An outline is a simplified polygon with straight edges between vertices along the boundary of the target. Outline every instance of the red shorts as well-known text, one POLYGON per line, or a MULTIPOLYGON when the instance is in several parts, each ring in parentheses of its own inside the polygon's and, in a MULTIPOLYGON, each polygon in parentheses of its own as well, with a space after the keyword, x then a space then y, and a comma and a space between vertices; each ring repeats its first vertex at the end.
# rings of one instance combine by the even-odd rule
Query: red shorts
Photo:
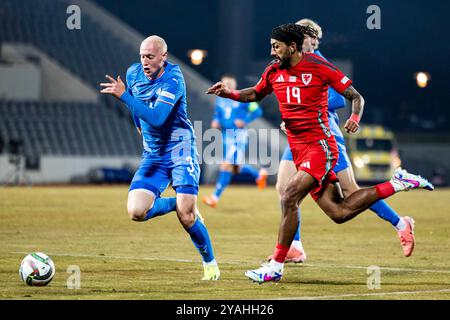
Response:
POLYGON ((329 138, 305 144, 290 144, 295 165, 297 169, 309 173, 319 184, 319 186, 313 189, 310 193, 314 200, 318 199, 329 184, 338 181, 333 169, 337 161, 339 153, 335 138, 332 136, 329 138))

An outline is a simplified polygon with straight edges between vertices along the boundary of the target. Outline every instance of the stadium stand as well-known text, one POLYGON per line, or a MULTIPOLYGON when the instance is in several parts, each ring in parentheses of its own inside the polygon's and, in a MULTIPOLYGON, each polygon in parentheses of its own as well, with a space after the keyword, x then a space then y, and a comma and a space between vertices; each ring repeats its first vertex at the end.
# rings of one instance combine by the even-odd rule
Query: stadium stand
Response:
MULTIPOLYGON (((0 5, 0 47, 13 44, 31 46, 42 53, 95 92, 99 89, 99 82, 103 81, 106 73, 120 74, 124 80, 126 70, 131 64, 139 61, 138 48, 144 37, 98 6, 87 0, 42 0, 38 2, 31 0, 1 0, 0 5), (80 30, 70 30, 65 26, 68 17, 67 8, 74 4, 79 5, 82 13, 80 30)), ((142 149, 141 140, 137 134, 128 111, 120 103, 110 96, 99 95, 97 102, 87 102, 59 99, 52 101, 44 98, 34 100, 2 99, 0 93, 0 136, 5 145, 12 139, 17 139, 23 142, 23 151, 28 158, 38 158, 44 156, 85 156, 106 158, 110 156, 127 157, 132 156, 138 158, 142 149)), ((192 121, 202 121, 202 131, 207 129, 211 120, 214 106, 214 97, 203 94, 211 83, 170 54, 170 60, 180 65, 186 79, 189 108, 189 116, 192 121)), ((24 57, 28 63, 40 66, 40 59, 34 53, 24 57)), ((261 119, 255 122, 255 127, 273 127, 261 119)), ((216 169, 208 165, 203 172, 208 176, 216 169)), ((203 140, 198 136, 198 140, 201 145, 203 140)))
MULTIPOLYGON (((1 101, 0 106, 0 129, 4 142, 13 138, 23 140, 25 154, 38 155, 52 154, 57 155, 138 155, 141 149, 140 141, 135 132, 125 109, 110 98, 103 98, 99 104, 64 102, 16 101, 1 101)), ((33 45, 95 89, 106 73, 118 70, 124 71, 136 58, 135 48, 129 47, 91 21, 88 15, 83 16, 83 29, 72 32, 64 27, 67 18, 66 9, 70 2, 46 0, 40 1, 38 6, 35 1, 15 1, 5 0, 0 4, 0 27, 4 30, 0 34, 0 43, 25 43, 33 45)))

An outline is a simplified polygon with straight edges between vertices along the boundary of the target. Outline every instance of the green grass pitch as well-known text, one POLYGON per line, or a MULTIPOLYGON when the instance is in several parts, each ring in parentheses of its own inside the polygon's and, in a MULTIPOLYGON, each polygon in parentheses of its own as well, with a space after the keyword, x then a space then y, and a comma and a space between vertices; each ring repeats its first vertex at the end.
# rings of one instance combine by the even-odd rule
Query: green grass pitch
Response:
MULTIPOLYGON (((0 189, 0 299, 253 299, 450 299, 450 190, 414 191, 394 195, 388 202, 402 215, 410 215, 416 220, 416 250, 410 258, 404 258, 395 230, 369 210, 343 225, 334 224, 309 198, 302 204, 302 237, 308 260, 303 264, 287 264, 282 282, 259 285, 251 282, 244 276, 245 270, 258 267, 273 250, 276 242, 280 217, 279 202, 275 189, 270 187, 261 192, 250 186, 232 186, 226 190, 218 207, 214 209, 199 205, 210 233, 222 275, 221 280, 214 282, 201 281, 202 271, 200 256, 173 213, 143 223, 131 222, 126 213, 127 186, 96 186, 92 187, 17 187, 0 189), (21 260, 27 253, 40 251, 50 255, 56 266, 56 276, 47 287, 28 287, 19 279, 18 270, 21 260), (73 264, 81 269, 81 289, 68 289, 67 281, 71 274, 66 271, 73 264), (367 266, 380 266, 380 289, 368 289, 367 266)), ((200 188, 200 196, 211 193, 212 187, 205 186, 200 188)))

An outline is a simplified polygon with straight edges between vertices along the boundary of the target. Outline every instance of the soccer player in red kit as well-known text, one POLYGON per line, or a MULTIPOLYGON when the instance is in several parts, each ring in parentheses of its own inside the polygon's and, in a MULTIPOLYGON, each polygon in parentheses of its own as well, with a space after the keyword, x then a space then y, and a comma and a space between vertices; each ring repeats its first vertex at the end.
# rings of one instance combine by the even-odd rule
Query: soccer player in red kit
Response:
POLYGON ((256 86, 241 90, 231 90, 220 82, 208 89, 207 93, 245 102, 257 101, 274 92, 278 100, 282 119, 285 123, 286 130, 297 172, 289 181, 281 200, 282 216, 274 258, 257 270, 249 270, 244 274, 255 282, 279 281, 282 277, 285 258, 294 237, 299 222, 297 211, 299 205, 309 192, 323 211, 337 223, 346 222, 365 210, 378 200, 386 198, 397 192, 418 188, 433 190, 432 184, 422 177, 408 173, 401 169, 396 170, 391 180, 369 188, 361 189, 342 199, 336 176, 332 170, 338 158, 338 150, 334 136, 330 132, 328 121, 327 93, 329 85, 352 102, 352 115, 346 122, 344 127, 348 133, 355 133, 358 129, 364 105, 364 99, 352 85, 352 81, 330 63, 315 54, 302 52, 302 46, 305 34, 317 38, 316 31, 310 27, 290 23, 274 28, 271 35, 271 54, 276 60, 268 66, 256 86))

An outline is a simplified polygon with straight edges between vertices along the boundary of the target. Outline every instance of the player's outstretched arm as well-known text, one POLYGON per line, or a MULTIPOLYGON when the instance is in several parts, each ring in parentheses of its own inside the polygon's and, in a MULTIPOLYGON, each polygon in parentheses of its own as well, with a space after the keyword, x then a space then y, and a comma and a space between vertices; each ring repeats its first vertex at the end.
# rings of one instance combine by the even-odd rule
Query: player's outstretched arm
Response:
POLYGON ((107 74, 106 76, 110 81, 110 83, 100 83, 100 86, 105 87, 99 92, 106 94, 110 94, 124 102, 133 115, 135 115, 155 127, 160 127, 166 120, 172 110, 173 104, 163 101, 157 100, 153 106, 153 108, 149 108, 147 104, 140 100, 135 98, 125 90, 125 85, 119 76, 115 79, 107 74))
POLYGON ((208 89, 206 93, 209 94, 214 94, 221 97, 227 98, 238 101, 244 102, 248 102, 259 101, 264 97, 258 94, 254 87, 252 87, 240 90, 230 90, 223 82, 218 82, 208 89))
POLYGON ((352 114, 350 118, 345 123, 344 127, 348 133, 355 133, 359 128, 359 122, 362 116, 364 108, 365 101, 361 94, 352 86, 350 86, 341 94, 346 98, 352 102, 352 114))

